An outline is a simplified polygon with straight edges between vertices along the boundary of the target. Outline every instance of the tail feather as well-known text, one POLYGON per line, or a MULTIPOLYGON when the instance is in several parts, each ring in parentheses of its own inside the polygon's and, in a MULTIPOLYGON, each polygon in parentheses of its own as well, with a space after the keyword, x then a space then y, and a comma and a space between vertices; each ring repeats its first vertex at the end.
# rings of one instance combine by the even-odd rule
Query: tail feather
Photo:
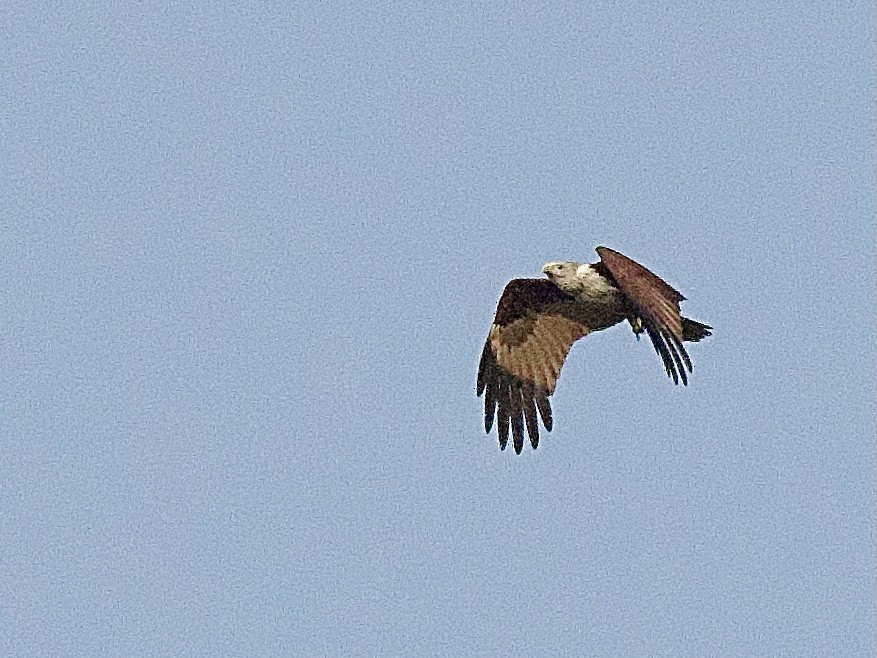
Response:
POLYGON ((682 326, 683 340, 685 341, 696 342, 708 336, 712 335, 711 328, 713 327, 682 317, 682 326))

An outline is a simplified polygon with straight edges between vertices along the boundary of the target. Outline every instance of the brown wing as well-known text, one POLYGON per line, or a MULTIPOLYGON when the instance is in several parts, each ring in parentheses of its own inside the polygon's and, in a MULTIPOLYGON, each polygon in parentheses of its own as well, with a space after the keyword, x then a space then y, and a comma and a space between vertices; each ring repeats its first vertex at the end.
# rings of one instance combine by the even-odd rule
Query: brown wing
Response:
POLYGON ((537 448, 539 437, 537 408, 546 430, 550 431, 553 425, 549 397, 554 391, 561 367, 573 343, 588 333, 588 328, 570 318, 575 301, 547 279, 514 279, 507 284, 499 301, 495 318, 484 346, 478 370, 477 396, 485 395, 485 431, 489 433, 496 417, 500 447, 505 450, 511 426, 514 449, 519 455, 522 450, 525 424, 532 447, 537 448))
POLYGON ((642 321, 655 349, 663 361, 667 374, 678 384, 680 379, 687 386, 687 370, 692 372, 692 364, 682 342, 684 335, 679 303, 684 300, 684 296, 646 268, 625 256, 607 247, 598 247, 596 250, 608 272, 631 303, 633 310, 642 321))

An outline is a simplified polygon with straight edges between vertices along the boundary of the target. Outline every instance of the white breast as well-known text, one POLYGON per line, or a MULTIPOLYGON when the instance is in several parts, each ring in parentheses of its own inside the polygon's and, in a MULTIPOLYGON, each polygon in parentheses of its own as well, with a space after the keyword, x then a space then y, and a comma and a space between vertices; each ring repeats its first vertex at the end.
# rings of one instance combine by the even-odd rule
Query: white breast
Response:
POLYGON ((583 290, 588 296, 601 296, 617 292, 616 288, 610 284, 608 280, 597 272, 589 264, 583 264, 577 268, 576 273, 577 278, 581 281, 583 290))

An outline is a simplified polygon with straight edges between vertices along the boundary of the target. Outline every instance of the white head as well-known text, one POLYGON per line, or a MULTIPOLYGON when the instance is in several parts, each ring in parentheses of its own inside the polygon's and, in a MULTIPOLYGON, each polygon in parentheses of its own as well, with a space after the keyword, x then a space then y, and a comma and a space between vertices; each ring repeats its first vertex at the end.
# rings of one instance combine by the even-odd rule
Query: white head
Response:
POLYGON ((570 261, 550 262, 543 267, 543 271, 554 284, 567 293, 577 295, 583 294, 590 298, 601 297, 615 292, 616 290, 611 281, 599 272, 593 265, 570 261))
POLYGON ((564 291, 572 293, 577 292, 581 287, 581 281, 578 275, 579 268, 583 266, 582 263, 570 261, 561 261, 559 262, 550 262, 544 265, 542 271, 552 282, 564 291))

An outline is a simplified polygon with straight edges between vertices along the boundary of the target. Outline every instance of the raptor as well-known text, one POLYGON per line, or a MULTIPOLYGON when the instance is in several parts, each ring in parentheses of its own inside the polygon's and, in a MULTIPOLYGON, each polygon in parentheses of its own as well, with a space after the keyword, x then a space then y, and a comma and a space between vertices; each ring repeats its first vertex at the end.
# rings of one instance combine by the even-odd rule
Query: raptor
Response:
POLYGON ((547 279, 513 279, 506 286, 500 298, 494 319, 482 352, 477 377, 477 396, 484 396, 484 430, 489 433, 496 422, 500 447, 504 450, 511 435, 515 452, 521 454, 526 433, 533 448, 539 444, 539 418, 547 431, 552 430, 553 420, 549 398, 554 392, 561 368, 573 344, 580 338, 627 320, 636 335, 646 333, 663 363, 667 375, 676 383, 687 385, 692 364, 683 341, 698 341, 711 334, 712 327, 681 316, 679 304, 685 297, 648 269, 616 251, 602 246, 596 249, 601 261, 591 264, 568 261, 547 263, 542 269, 547 279))

